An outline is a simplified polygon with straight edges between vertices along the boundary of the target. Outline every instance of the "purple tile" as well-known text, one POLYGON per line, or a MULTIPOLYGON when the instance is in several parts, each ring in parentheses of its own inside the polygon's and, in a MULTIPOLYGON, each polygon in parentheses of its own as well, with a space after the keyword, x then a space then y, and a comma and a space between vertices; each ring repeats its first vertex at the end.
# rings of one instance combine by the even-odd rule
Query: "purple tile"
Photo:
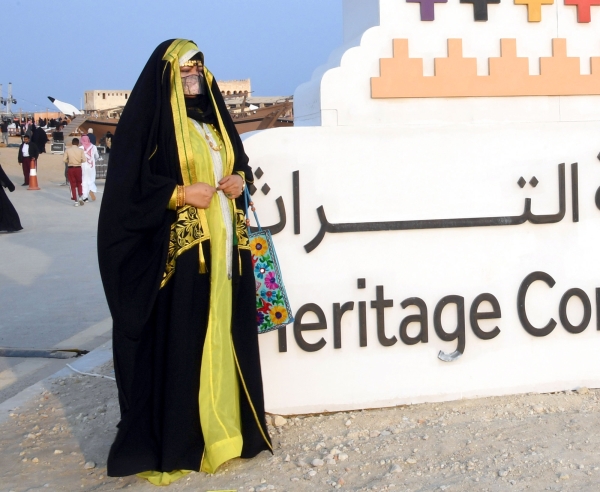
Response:
POLYGON ((434 3, 447 3, 448 0, 405 0, 409 3, 420 3, 420 9, 421 21, 432 21, 435 19, 434 12, 434 3))

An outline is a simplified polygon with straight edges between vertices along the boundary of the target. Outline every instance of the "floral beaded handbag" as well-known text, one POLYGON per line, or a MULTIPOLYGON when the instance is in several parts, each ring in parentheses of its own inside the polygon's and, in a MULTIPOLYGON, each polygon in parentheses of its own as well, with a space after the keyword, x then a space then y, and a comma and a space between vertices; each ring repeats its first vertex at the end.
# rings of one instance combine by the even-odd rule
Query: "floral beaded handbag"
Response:
POLYGON ((283 281, 277 257, 270 232, 262 229, 247 187, 245 193, 246 219, 255 278, 258 334, 260 334, 281 328, 294 321, 293 315, 283 281), (259 231, 251 232, 248 212, 248 204, 253 212, 259 231))

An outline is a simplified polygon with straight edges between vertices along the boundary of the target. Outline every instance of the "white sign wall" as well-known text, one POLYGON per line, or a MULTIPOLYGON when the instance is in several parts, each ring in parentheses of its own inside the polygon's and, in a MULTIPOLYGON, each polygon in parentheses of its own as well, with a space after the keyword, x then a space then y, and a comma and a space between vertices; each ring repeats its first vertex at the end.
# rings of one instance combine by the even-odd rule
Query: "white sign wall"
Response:
POLYGON ((600 96, 444 97, 372 99, 371 78, 380 76, 380 58, 392 58, 393 39, 409 39, 410 57, 423 58, 425 75, 433 75, 433 57, 444 58, 448 38, 462 38, 464 56, 477 57, 478 75, 486 75, 488 57, 499 57, 500 38, 517 38, 518 56, 529 56, 531 73, 535 76, 540 56, 551 57, 552 38, 567 38, 568 55, 581 57, 581 73, 589 73, 589 56, 600 56, 600 7, 592 7, 591 23, 577 23, 576 8, 556 0, 554 5, 543 6, 541 23, 527 22, 527 7, 507 2, 488 6, 488 22, 474 22, 472 5, 451 0, 435 5, 435 21, 420 21, 419 4, 400 0, 346 1, 344 16, 347 50, 332 54, 329 66, 316 71, 312 80, 298 89, 295 100, 296 127, 255 133, 244 140, 253 168, 262 170, 254 198, 263 226, 282 223, 281 203, 285 209, 285 228, 273 237, 297 321, 284 331, 260 336, 267 411, 287 414, 363 408, 530 391, 551 391, 581 386, 600 386, 598 300, 600 277, 595 251, 600 238, 600 212, 594 199, 600 184, 600 96), (364 27, 363 37, 352 38, 352 33, 364 27), (482 312, 492 312, 491 319, 477 319, 482 312))

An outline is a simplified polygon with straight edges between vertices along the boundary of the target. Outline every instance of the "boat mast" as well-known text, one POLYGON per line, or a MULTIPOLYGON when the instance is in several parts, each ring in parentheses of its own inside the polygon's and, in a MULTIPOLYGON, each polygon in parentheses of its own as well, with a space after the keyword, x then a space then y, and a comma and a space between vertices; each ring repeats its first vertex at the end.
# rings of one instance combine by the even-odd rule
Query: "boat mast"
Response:
POLYGON ((7 108, 7 112, 9 115, 13 113, 11 112, 12 94, 12 84, 13 83, 9 82, 8 87, 8 91, 7 108))

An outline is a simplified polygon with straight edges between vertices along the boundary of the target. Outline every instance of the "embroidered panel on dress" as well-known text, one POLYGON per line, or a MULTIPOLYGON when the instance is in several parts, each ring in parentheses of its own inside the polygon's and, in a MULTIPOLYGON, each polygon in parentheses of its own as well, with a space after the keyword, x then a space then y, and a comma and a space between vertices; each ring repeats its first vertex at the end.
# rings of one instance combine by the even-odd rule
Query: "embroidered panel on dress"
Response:
MULTIPOLYGON (((171 226, 168 251, 167 262, 161 285, 161 289, 165 286, 175 271, 177 258, 186 251, 197 245, 199 249, 199 259, 201 271, 204 261, 201 243, 210 238, 204 211, 191 206, 187 206, 178 210, 177 219, 171 226)), ((206 273, 205 269, 199 273, 206 273)))
POLYGON ((245 215, 243 211, 235 208, 236 228, 236 233, 238 242, 237 245, 239 249, 243 249, 250 250, 248 231, 246 223, 246 219, 245 215))

